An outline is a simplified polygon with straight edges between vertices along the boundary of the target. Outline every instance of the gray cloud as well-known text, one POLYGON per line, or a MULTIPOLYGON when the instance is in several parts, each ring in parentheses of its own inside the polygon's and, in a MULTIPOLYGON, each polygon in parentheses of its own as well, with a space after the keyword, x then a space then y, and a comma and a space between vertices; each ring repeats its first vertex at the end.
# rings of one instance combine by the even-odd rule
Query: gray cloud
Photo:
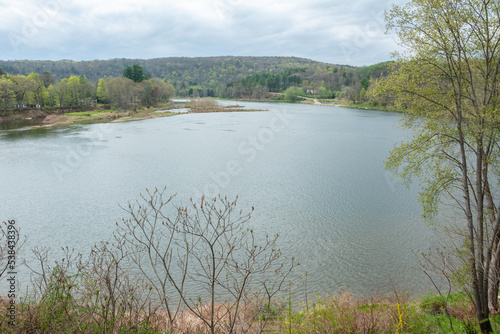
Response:
POLYGON ((110 0, 105 2, 98 0, 19 0, 12 2, 0 0, 0 59, 71 59, 78 60, 123 58, 149 58, 175 56, 262 55, 277 56, 299 56, 332 63, 356 65, 367 65, 390 59, 389 54, 398 47, 391 37, 384 34, 383 11, 391 6, 393 1, 375 1, 355 0, 350 2, 334 0, 255 0, 248 2, 241 0, 193 0, 186 2, 147 0, 140 2, 129 0, 110 0))

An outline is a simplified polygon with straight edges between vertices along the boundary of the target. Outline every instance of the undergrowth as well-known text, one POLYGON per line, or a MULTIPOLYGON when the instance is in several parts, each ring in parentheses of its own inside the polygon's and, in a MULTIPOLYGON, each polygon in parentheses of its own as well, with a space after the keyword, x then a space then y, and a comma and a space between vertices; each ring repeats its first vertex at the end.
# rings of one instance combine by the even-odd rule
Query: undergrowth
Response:
MULTIPOLYGON (((266 322, 265 332, 271 333, 296 334, 330 333, 335 334, 361 333, 479 333, 479 328, 475 319, 474 307, 467 295, 463 293, 451 294, 445 301, 441 296, 430 293, 416 300, 409 300, 408 295, 396 295, 392 297, 374 297, 366 299, 356 299, 351 293, 340 293, 334 296, 318 297, 316 302, 302 303, 299 310, 293 310, 290 300, 285 300, 278 304, 268 305, 253 321, 257 323, 266 322)), ((144 334, 167 333, 165 316, 158 312, 147 312, 124 307, 114 317, 106 319, 97 316, 103 313, 103 305, 86 304, 76 298, 72 291, 77 283, 79 277, 57 277, 55 272, 53 278, 43 296, 37 300, 26 298, 22 299, 17 306, 15 326, 10 324, 7 314, 0 318, 0 333, 139 333, 144 334)), ((177 325, 172 333, 207 333, 208 329, 198 322, 186 311, 179 320, 177 325)), ((491 317, 496 333, 500 333, 500 317, 491 317)), ((252 326, 248 326, 237 333, 258 333, 252 326)), ((2 308, 6 309, 9 304, 7 300, 2 300, 2 308)), ((218 333, 225 333, 222 327, 218 333)), ((256 324, 255 329, 262 328, 256 324)))

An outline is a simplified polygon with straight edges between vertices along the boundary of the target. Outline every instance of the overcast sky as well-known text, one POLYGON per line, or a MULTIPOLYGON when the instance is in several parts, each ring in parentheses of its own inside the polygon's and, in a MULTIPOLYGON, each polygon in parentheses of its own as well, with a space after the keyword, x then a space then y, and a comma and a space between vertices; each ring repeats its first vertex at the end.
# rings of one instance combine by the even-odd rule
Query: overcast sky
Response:
POLYGON ((83 60, 125 58, 140 58, 144 59, 175 56, 296 56, 336 64, 346 64, 358 66, 368 65, 392 59, 389 54, 397 49, 394 36, 385 34, 384 10, 407 1, 400 0, 191 0, 0 0, 0 60, 26 59, 35 60, 83 60))

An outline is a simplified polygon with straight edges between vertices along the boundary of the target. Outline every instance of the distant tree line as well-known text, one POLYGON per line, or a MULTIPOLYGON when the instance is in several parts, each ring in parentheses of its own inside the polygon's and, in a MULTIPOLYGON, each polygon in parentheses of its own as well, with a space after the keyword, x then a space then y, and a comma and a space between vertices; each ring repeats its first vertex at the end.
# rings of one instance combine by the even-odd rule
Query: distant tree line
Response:
POLYGON ((376 79, 387 74, 389 63, 380 63, 368 67, 358 68, 347 66, 340 66, 336 67, 326 66, 287 69, 279 73, 267 73, 250 75, 238 81, 227 84, 219 90, 220 97, 235 98, 255 98, 259 99, 268 96, 269 93, 278 92, 293 92, 297 95, 298 89, 288 90, 290 88, 298 88, 302 90, 302 95, 313 96, 322 99, 338 98, 357 103, 370 101, 367 92, 369 89, 371 79, 376 79))
POLYGON ((247 75, 268 72, 278 73, 289 68, 297 68, 314 66, 326 64, 304 58, 290 57, 238 57, 226 56, 224 57, 176 57, 149 59, 122 59, 79 61, 64 60, 60 61, 4 61, 0 60, 0 68, 6 73, 27 75, 32 72, 36 73, 51 72, 57 80, 75 75, 85 75, 89 81, 96 82, 103 77, 118 77, 123 75, 124 68, 128 67, 132 64, 137 64, 153 77, 161 78, 172 84, 178 90, 184 89, 187 94, 191 86, 199 85, 204 89, 210 89, 215 90, 219 84, 225 84, 242 79, 247 75))
POLYGON ((63 61, 54 62, 46 61, 0 61, 0 68, 6 73, 13 75, 36 73, 51 73, 56 80, 84 75, 89 81, 96 82, 103 77, 117 77, 122 76, 138 83, 150 80, 151 77, 156 77, 173 86, 177 96, 203 97, 250 98, 260 99, 268 97, 272 93, 283 92, 290 87, 300 87, 306 95, 324 99, 336 98, 359 103, 368 101, 383 104, 390 104, 390 100, 369 101, 370 80, 386 74, 389 63, 382 63, 360 68, 346 65, 333 65, 295 57, 203 57, 201 58, 162 58, 146 60, 117 59, 105 61, 89 61, 85 62, 63 61))
POLYGON ((268 72, 266 73, 251 75, 246 76, 245 78, 236 82, 230 83, 223 87, 219 91, 221 97, 236 97, 238 98, 243 97, 262 98, 267 92, 281 92, 292 86, 299 86, 302 82, 302 78, 294 73, 305 72, 306 68, 297 68, 295 69, 288 69, 280 73, 273 74, 268 72))
POLYGON ((365 78, 368 83, 371 77, 377 78, 388 68, 386 63, 361 68, 344 65, 334 65, 296 57, 199 57, 195 58, 181 57, 142 60, 121 59, 86 61, 0 61, 0 67, 4 72, 12 75, 49 72, 58 80, 71 77, 84 75, 90 82, 96 82, 103 77, 117 77, 124 76, 136 82, 149 79, 148 75, 162 79, 175 87, 178 96, 204 97, 209 96, 240 97, 258 97, 269 92, 283 91, 292 86, 298 86, 307 93, 325 98, 341 96, 346 99, 359 100, 362 88, 361 81, 365 78))
MULTIPOLYGON (((140 105, 152 105, 170 99, 175 93, 174 87, 158 78, 150 78, 143 74, 140 82, 126 77, 110 78, 102 78, 95 84, 87 80, 85 75, 78 76, 74 75, 57 81, 51 73, 45 72, 41 74, 32 73, 28 75, 15 75, 3 73, 0 77, 0 105, 5 115, 8 108, 20 110, 31 108, 57 107, 70 109, 81 106, 92 106, 98 103, 110 104, 119 108, 134 108, 140 105)), ((136 66, 135 71, 139 71, 136 66)))

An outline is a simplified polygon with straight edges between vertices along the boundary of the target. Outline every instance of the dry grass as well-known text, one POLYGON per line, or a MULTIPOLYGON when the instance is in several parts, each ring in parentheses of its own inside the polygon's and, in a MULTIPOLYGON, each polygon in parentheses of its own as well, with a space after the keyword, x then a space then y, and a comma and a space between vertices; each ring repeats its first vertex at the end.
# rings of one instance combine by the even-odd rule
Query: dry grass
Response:
POLYGON ((204 99, 193 100, 193 101, 189 103, 190 109, 191 107, 191 112, 196 113, 201 113, 218 112, 225 111, 226 108, 217 104, 215 100, 207 98, 202 98, 204 99))
POLYGON ((406 327, 407 317, 405 308, 407 304, 406 300, 398 302, 385 298, 376 298, 357 300, 351 293, 343 293, 327 299, 320 299, 318 303, 312 305, 310 311, 297 313, 282 324, 286 328, 280 328, 281 331, 288 329, 289 333, 291 329, 294 333, 395 333, 400 328, 406 327))
MULTIPOLYGON (((198 306, 194 311, 186 310, 177 316, 174 325, 170 326, 167 315, 164 311, 156 309, 120 312, 118 316, 110 321, 106 321, 100 316, 99 305, 82 305, 74 300, 52 302, 45 300, 37 302, 24 302, 16 306, 16 326, 8 324, 9 319, 5 317, 0 317, 0 333, 48 333, 52 334, 67 333, 168 333, 196 334, 201 333, 210 333, 211 313, 211 308, 209 304, 198 306)), ((262 302, 247 300, 241 307, 236 318, 234 304, 216 304, 213 319, 214 333, 246 333, 250 334, 261 333, 267 322, 261 317, 265 312, 262 302)), ((0 309, 6 310, 9 303, 8 299, 2 298, 0 302, 0 309)))
POLYGON ((218 104, 216 100, 209 98, 204 98, 202 99, 194 100, 187 104, 191 109, 191 113, 201 113, 224 112, 247 111, 264 111, 262 110, 250 109, 246 109, 238 105, 222 106, 218 104))
MULTIPOLYGON (((233 317, 235 312, 232 305, 216 304, 213 319, 215 334, 244 333, 253 334, 265 332, 270 333, 306 334, 329 333, 336 334, 359 333, 367 334, 378 333, 451 333, 444 315, 444 309, 427 304, 424 308, 422 301, 408 301, 405 295, 391 298, 383 297, 364 299, 356 299, 351 293, 341 293, 308 305, 307 310, 296 312, 282 307, 266 308, 264 304, 255 300, 247 300, 237 318, 233 317)), ((192 334, 210 333, 211 309, 209 304, 198 306, 194 311, 186 310, 177 316, 174 325, 170 326, 166 313, 158 309, 122 312, 117 316, 112 327, 95 317, 92 307, 83 308, 75 302, 52 304, 47 301, 35 303, 20 303, 16 311, 17 326, 7 325, 8 318, 3 318, 0 322, 0 333, 7 333, 138 333, 151 334, 155 333, 192 334)), ((446 310, 454 319, 454 329, 456 333, 466 332, 465 328, 475 328, 475 317, 473 305, 464 300, 446 306, 446 310)), ((10 302, 6 299, 0 299, 0 308, 5 309, 10 302)))

